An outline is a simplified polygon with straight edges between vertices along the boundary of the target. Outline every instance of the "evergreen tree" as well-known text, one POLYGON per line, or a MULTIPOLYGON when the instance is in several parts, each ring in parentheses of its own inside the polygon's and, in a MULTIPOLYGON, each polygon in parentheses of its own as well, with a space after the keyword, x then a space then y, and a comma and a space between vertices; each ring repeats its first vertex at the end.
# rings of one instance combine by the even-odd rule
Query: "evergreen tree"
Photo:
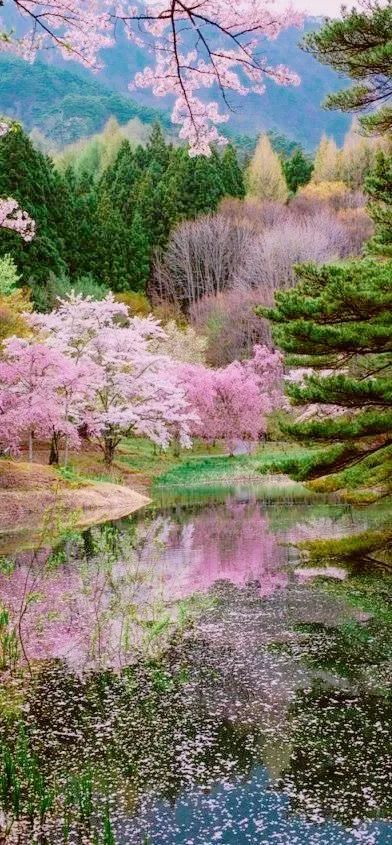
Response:
POLYGON ((98 279, 101 275, 101 224, 98 214, 98 200, 96 187, 89 174, 84 172, 79 179, 70 168, 64 176, 68 191, 68 214, 65 219, 64 232, 64 258, 67 264, 69 277, 73 280, 85 274, 92 274, 98 279))
POLYGON ((375 223, 376 233, 369 245, 369 251, 383 256, 392 259, 392 155, 388 155, 380 151, 377 157, 375 169, 370 174, 366 182, 366 189, 370 198, 370 202, 368 208, 370 215, 375 223))
POLYGON ((30 140, 19 124, 13 123, 9 132, 2 138, 0 146, 0 196, 15 198, 36 222, 36 235, 33 241, 27 244, 13 232, 1 228, 0 235, 0 254, 11 253, 25 282, 42 285, 50 272, 61 274, 67 269, 62 256, 62 246, 57 227, 58 222, 56 210, 60 178, 55 173, 53 165, 49 158, 35 150, 30 140))
POLYGON ((232 144, 228 144, 224 151, 221 161, 221 178, 225 195, 241 199, 245 198, 245 188, 243 172, 239 164, 236 150, 232 144))
POLYGON ((112 166, 105 171, 98 187, 98 193, 105 191, 109 193, 113 202, 116 206, 122 215, 125 223, 130 226, 132 222, 132 218, 138 189, 138 185, 144 172, 138 160, 137 151, 134 154, 129 143, 126 139, 121 146, 115 161, 112 166))
POLYGON ((317 489, 331 490, 363 485, 376 486, 379 492, 391 492, 392 446, 392 263, 367 260, 325 266, 305 265, 297 269, 299 284, 295 289, 276 294, 276 308, 259 310, 273 322, 275 342, 287 353, 289 363, 319 371, 305 378, 303 384, 290 384, 288 392, 295 405, 307 405, 315 403, 327 412, 320 420, 293 424, 288 429, 297 439, 323 444, 324 449, 302 464, 288 468, 301 479, 317 479, 325 475, 332 476, 317 489))
POLYGON ((138 189, 135 203, 134 212, 139 214, 141 220, 149 242, 151 250, 159 246, 163 246, 166 241, 168 233, 167 228, 167 223, 162 213, 159 198, 159 181, 156 185, 148 167, 148 169, 138 185, 138 189))
POLYGON ((139 211, 135 211, 130 231, 131 255, 128 270, 130 282, 129 287, 132 291, 144 291, 149 278, 150 270, 151 249, 150 242, 139 211))
POLYGON ((392 129, 392 107, 383 105, 392 95, 392 63, 391 56, 392 4, 390 0, 385 3, 377 0, 369 0, 360 10, 343 6, 341 19, 328 19, 320 31, 309 34, 305 40, 304 49, 311 53, 322 63, 330 66, 344 76, 349 77, 356 83, 350 88, 330 95, 325 103, 328 108, 357 112, 378 104, 382 107, 377 111, 372 111, 361 119, 361 123, 368 131, 385 132, 392 129))
POLYGON ((131 262, 131 246, 129 230, 124 224, 121 214, 112 201, 107 191, 101 193, 98 206, 98 217, 100 224, 100 267, 99 280, 115 291, 121 292, 130 289, 132 281, 130 276, 131 262))
POLYGON ((198 156, 190 159, 190 166, 193 184, 192 199, 193 205, 190 217, 195 217, 199 215, 216 211, 220 201, 225 195, 225 191, 224 184, 221 173, 221 164, 218 153, 213 149, 210 157, 202 156, 198 156))
POLYGON ((303 150, 299 147, 295 151, 290 158, 283 161, 283 169, 286 180, 287 186, 290 192, 296 193, 299 187, 306 185, 311 180, 314 165, 310 158, 304 154, 303 150))
POLYGON ((251 197, 261 200, 269 200, 282 202, 286 202, 288 197, 287 186, 279 156, 274 151, 267 135, 262 135, 259 141, 249 167, 247 176, 248 186, 248 192, 251 197))
POLYGON ((169 165, 172 146, 167 144, 160 123, 155 123, 151 132, 146 148, 146 157, 149 164, 154 163, 155 167, 160 168, 161 177, 169 165))

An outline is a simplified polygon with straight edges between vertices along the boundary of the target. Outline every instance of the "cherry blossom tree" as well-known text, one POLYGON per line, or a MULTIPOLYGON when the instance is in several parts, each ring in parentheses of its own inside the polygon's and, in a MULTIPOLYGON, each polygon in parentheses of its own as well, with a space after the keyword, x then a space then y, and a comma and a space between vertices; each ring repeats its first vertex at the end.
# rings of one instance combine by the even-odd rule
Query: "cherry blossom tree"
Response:
POLYGON ((190 363, 201 364, 205 363, 205 356, 207 344, 207 339, 197 333, 191 325, 181 329, 174 320, 170 320, 164 327, 165 338, 157 343, 157 351, 168 356, 169 358, 186 363, 190 363))
POLYGON ((92 374, 85 365, 78 364, 57 351, 43 344, 13 336, 4 342, 4 356, 0 363, 0 443, 3 449, 7 449, 11 452, 17 452, 22 444, 27 441, 29 449, 29 459, 33 460, 33 442, 35 437, 52 440, 52 460, 57 462, 59 445, 63 437, 74 446, 79 446, 78 426, 81 422, 85 395, 92 374))
POLYGON ((123 437, 132 433, 146 436, 162 448, 166 448, 175 435, 184 447, 190 446, 190 425, 194 418, 178 376, 178 365, 166 356, 156 352, 157 342, 165 340, 165 333, 154 318, 129 318, 127 306, 115 301, 111 293, 102 302, 72 294, 66 299, 60 301, 58 309, 46 315, 34 314, 29 317, 30 324, 36 329, 40 329, 48 346, 66 356, 72 361, 92 367, 90 382, 90 394, 84 410, 84 422, 90 434, 95 437, 103 451, 106 464, 111 465, 117 448, 123 437))
POLYGON ((196 411, 197 417, 192 427, 192 433, 208 441, 225 440, 232 451, 239 440, 255 441, 267 430, 267 416, 274 410, 285 405, 283 393, 283 367, 280 353, 271 351, 265 347, 255 346, 254 356, 250 361, 240 362, 236 361, 223 368, 214 370, 198 365, 185 365, 182 370, 182 376, 190 406, 196 411))
POLYGON ((260 57, 260 38, 275 39, 284 28, 301 24, 303 16, 290 5, 283 10, 272 0, 201 0, 146 0, 142 2, 103 0, 55 0, 49 4, 40 0, 2 0, 13 5, 31 27, 24 37, 16 40, 11 33, 3 33, 0 49, 13 50, 31 61, 39 48, 58 47, 65 59, 76 59, 93 68, 100 68, 100 50, 114 45, 117 28, 121 25, 130 41, 155 55, 155 62, 137 74, 131 87, 150 88, 156 96, 175 95, 172 122, 181 125, 180 137, 189 142, 191 154, 209 154, 211 142, 225 142, 217 127, 228 120, 227 109, 232 109, 230 94, 264 93, 266 80, 270 79, 281 85, 299 84, 298 76, 282 65, 270 66, 265 58, 260 57), (226 107, 226 113, 220 112, 218 101, 205 99, 202 92, 217 87, 226 107))
MULTIPOLYGON (((29 242, 33 240, 35 233, 35 223, 26 212, 21 209, 16 200, 9 198, 4 199, 0 198, 0 228, 5 228, 14 231, 21 236, 24 241, 29 242)), ((0 139, 8 133, 9 128, 8 124, 4 122, 0 122, 0 139)), ((0 51, 1 49, 1 36, 0 38, 0 51)))

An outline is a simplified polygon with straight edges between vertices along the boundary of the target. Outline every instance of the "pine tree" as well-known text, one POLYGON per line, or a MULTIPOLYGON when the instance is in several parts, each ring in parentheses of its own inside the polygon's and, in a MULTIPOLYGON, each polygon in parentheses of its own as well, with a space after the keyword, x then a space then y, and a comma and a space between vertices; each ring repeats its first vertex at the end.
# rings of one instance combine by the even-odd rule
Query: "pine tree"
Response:
POLYGON ((67 264, 68 274, 72 281, 86 274, 91 274, 97 279, 101 279, 101 254, 100 247, 102 235, 101 224, 98 213, 98 199, 96 186, 88 173, 84 173, 78 178, 70 168, 64 175, 68 193, 67 215, 64 219, 63 234, 63 257, 67 264))
POLYGON ((121 214, 114 204, 108 192, 101 192, 98 207, 98 217, 100 224, 100 269, 99 280, 115 291, 122 292, 131 288, 132 280, 130 275, 131 265, 131 250, 130 231, 124 224, 121 214))
POLYGON ((239 164, 235 147, 231 144, 227 144, 221 159, 221 177, 225 194, 227 196, 243 199, 245 196, 245 188, 243 172, 239 164))
POLYGON ((53 162, 35 149, 19 124, 13 123, 9 132, 1 139, 0 150, 0 196, 15 198, 23 209, 25 209, 36 222, 36 235, 33 241, 27 244, 13 232, 0 229, 0 254, 11 253, 25 281, 30 281, 34 284, 44 285, 49 273, 61 274, 65 272, 66 266, 62 256, 62 247, 57 228, 56 207, 59 183, 59 177, 55 174, 53 162))
POLYGON ((259 140, 253 157, 250 164, 247 175, 248 189, 249 196, 261 200, 269 200, 282 202, 286 202, 288 197, 287 186, 279 156, 275 153, 272 147, 268 136, 264 134, 259 140))
POLYGON ((149 239, 139 211, 135 211, 130 231, 130 241, 131 255, 128 270, 130 281, 129 288, 133 291, 140 292, 145 290, 149 278, 150 270, 151 248, 149 239))
POLYGON ((143 176, 145 168, 140 166, 138 154, 138 149, 134 152, 126 139, 121 146, 116 159, 113 164, 103 175, 98 188, 99 192, 103 190, 109 193, 113 202, 121 213, 126 224, 131 225, 138 190, 138 186, 143 176))
POLYGON ((149 164, 153 163, 160 168, 161 177, 169 165, 172 146, 166 143, 163 131, 159 123, 155 123, 152 129, 146 148, 146 157, 149 164))
POLYGON ((275 342, 287 355, 287 361, 301 367, 310 367, 319 373, 307 377, 303 384, 293 384, 287 389, 294 404, 303 406, 315 403, 327 411, 321 420, 294 424, 289 427, 290 433, 298 439, 322 444, 323 450, 298 467, 291 466, 291 470, 301 479, 317 479, 325 475, 332 476, 318 488, 332 490, 369 483, 381 492, 391 492, 392 446, 392 263, 367 260, 325 266, 305 265, 297 269, 299 285, 291 291, 277 293, 275 309, 260 309, 260 313, 273 321, 275 342))
POLYGON ((385 3, 374 0, 369 0, 360 10, 343 6, 341 19, 328 19, 320 31, 309 34, 305 40, 304 49, 311 53, 322 63, 330 66, 343 76, 351 78, 355 84, 350 88, 330 95, 325 103, 328 108, 357 112, 378 104, 382 107, 361 118, 362 125, 370 132, 382 133, 392 130, 392 107, 383 105, 392 94, 391 36, 392 28, 392 4, 390 0, 385 3))
POLYGON ((380 151, 377 156, 376 165, 366 181, 366 189, 370 198, 370 202, 368 208, 370 215, 375 223, 376 233, 369 245, 369 251, 376 254, 392 259, 392 155, 388 155, 380 151))
POLYGON ((287 186, 290 192, 296 193, 299 187, 308 184, 311 179, 314 165, 310 158, 305 155, 301 147, 300 147, 295 150, 291 157, 283 161, 283 169, 286 180, 287 186))
POLYGON ((219 156, 216 150, 212 150, 211 157, 199 156, 190 159, 193 182, 192 200, 193 204, 191 216, 196 217, 199 215, 214 212, 217 210, 219 203, 225 195, 225 189, 223 179, 221 173, 221 164, 219 156))

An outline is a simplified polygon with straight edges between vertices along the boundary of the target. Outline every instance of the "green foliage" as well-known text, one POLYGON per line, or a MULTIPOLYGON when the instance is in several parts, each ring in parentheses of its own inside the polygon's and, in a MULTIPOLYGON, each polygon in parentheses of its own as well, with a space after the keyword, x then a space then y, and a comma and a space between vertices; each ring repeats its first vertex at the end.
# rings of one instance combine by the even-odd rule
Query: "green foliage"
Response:
MULTIPOLYGON (((288 393, 295 405, 316 404, 327 411, 320 419, 310 422, 299 422, 286 426, 291 435, 306 442, 322 442, 328 447, 300 466, 290 466, 288 470, 301 479, 312 479, 334 473, 334 488, 338 490, 340 473, 342 488, 345 483, 344 471, 363 464, 373 454, 381 464, 386 465, 389 446, 392 442, 392 391, 391 386, 392 316, 391 264, 369 260, 324 266, 305 265, 297 269, 299 284, 293 290, 277 294, 275 309, 259 309, 275 324, 274 339, 296 365, 313 368, 318 374, 307 376, 302 383, 288 385, 288 393), (327 412, 330 407, 338 409, 332 415, 327 412)), ((384 493, 390 489, 390 478, 387 473, 381 486, 384 493)))
POLYGON ((213 150, 211 157, 190 158, 186 149, 173 147, 167 143, 160 125, 154 125, 146 148, 140 145, 133 149, 128 140, 121 139, 118 126, 112 120, 99 141, 97 137, 89 148, 89 156, 72 157, 62 172, 57 171, 49 158, 36 150, 20 126, 15 122, 0 144, 0 195, 15 197, 37 223, 37 235, 28 245, 14 232, 0 230, 0 253, 9 253, 24 281, 32 287, 35 305, 42 311, 53 307, 56 299, 72 288, 79 292, 100 297, 108 287, 117 292, 144 292, 149 279, 154 251, 165 247, 171 228, 182 220, 216 210, 223 196, 244 197, 243 175, 234 148, 229 144, 222 155, 213 150), (106 156, 107 168, 100 172, 106 156))
POLYGON ((9 296, 16 291, 18 283, 20 279, 15 263, 11 255, 6 254, 2 257, 0 257, 0 296, 9 296))
MULTIPOLYGON (((258 480, 260 473, 267 474, 274 472, 285 472, 285 461, 292 461, 301 459, 313 452, 305 447, 299 447, 295 444, 283 443, 278 445, 269 444, 259 448, 254 454, 248 455, 231 456, 211 453, 202 455, 194 454, 190 457, 184 455, 183 460, 161 474, 157 482, 160 487, 180 486, 184 488, 207 484, 229 484, 238 480, 258 480)), ((311 495, 303 487, 286 481, 281 484, 273 491, 278 499, 282 492, 298 493, 299 498, 305 494, 309 499, 311 495)))
POLYGON ((392 128, 392 108, 383 105, 392 94, 392 5, 390 0, 386 3, 372 1, 359 10, 348 7, 342 8, 342 19, 327 20, 321 30, 307 36, 304 43, 304 48, 311 53, 322 63, 330 66, 340 73, 350 77, 356 83, 350 88, 330 95, 326 102, 327 108, 358 112, 378 104, 382 106, 377 112, 373 111, 361 119, 362 125, 370 132, 386 132, 392 128))
POLYGON ((103 283, 96 281, 90 273, 70 281, 69 277, 62 276, 58 278, 50 274, 44 286, 32 284, 33 297, 35 306, 39 311, 48 311, 55 307, 58 299, 63 298, 73 291, 86 297, 89 296, 97 300, 103 300, 109 291, 109 287, 103 283))
POLYGON ((200 214, 215 211, 221 199, 227 195, 240 197, 244 195, 243 177, 233 148, 229 146, 221 157, 215 151, 210 158, 200 157, 190 158, 186 149, 173 147, 166 143, 161 127, 155 124, 146 148, 139 146, 133 150, 128 142, 124 141, 113 164, 105 172, 97 188, 98 210, 102 232, 101 241, 101 261, 103 280, 115 291, 143 291, 146 287, 150 274, 152 256, 155 249, 164 248, 173 226, 182 220, 196 217, 200 214))
POLYGON ((357 567, 360 561, 363 566, 367 563, 377 563, 382 566, 388 564, 387 558, 392 549, 392 527, 389 526, 383 530, 375 531, 367 531, 356 535, 335 539, 306 541, 300 544, 300 548, 307 551, 311 563, 327 562, 334 563, 342 563, 350 566, 357 567))
POLYGON ((0 141, 0 196, 15 198, 23 209, 27 211, 36 222, 36 235, 32 243, 26 243, 14 232, 4 229, 0 229, 0 255, 11 254, 25 282, 33 278, 38 283, 43 283, 50 272, 60 275, 66 270, 61 237, 61 222, 64 218, 64 195, 61 181, 50 160, 35 149, 19 124, 11 123, 9 132, 0 141))
POLYGON ((0 605, 0 671, 9 670, 13 671, 17 667, 20 652, 18 640, 16 633, 12 628, 10 624, 9 614, 7 610, 0 605))
POLYGON ((159 119, 167 130, 170 126, 170 117, 157 109, 144 106, 131 99, 129 95, 124 95, 109 89, 93 75, 89 77, 80 70, 72 71, 38 61, 32 64, 9 54, 1 54, 0 59, 0 76, 1 80, 0 103, 0 110, 9 115, 23 115, 24 124, 28 130, 35 127, 49 139, 54 147, 62 147, 101 130, 108 119, 114 116, 121 124, 138 117, 144 124, 150 124, 159 119))
POLYGON ((376 226, 376 233, 369 245, 369 251, 376 254, 392 259, 392 155, 388 155, 380 151, 377 156, 375 168, 369 175, 366 181, 366 189, 370 199, 368 210, 376 226))
POLYGON ((299 187, 303 186, 309 183, 312 175, 314 165, 309 156, 306 156, 301 148, 297 148, 293 154, 287 159, 283 161, 283 169, 289 191, 295 194, 299 187))

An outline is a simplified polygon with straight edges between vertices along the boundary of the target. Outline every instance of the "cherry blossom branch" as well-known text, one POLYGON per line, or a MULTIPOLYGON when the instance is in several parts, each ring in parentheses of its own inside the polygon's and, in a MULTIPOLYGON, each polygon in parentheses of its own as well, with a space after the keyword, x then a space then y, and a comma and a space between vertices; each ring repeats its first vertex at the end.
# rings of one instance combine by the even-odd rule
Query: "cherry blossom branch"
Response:
POLYGON ((216 127, 228 120, 228 113, 221 113, 217 102, 205 99, 199 92, 217 85, 226 108, 233 110, 228 99, 228 91, 242 96, 251 93, 263 94, 265 88, 264 81, 266 77, 281 85, 299 84, 299 77, 283 66, 269 67, 264 59, 258 60, 256 52, 261 38, 274 39, 287 26, 300 26, 304 17, 290 6, 284 11, 274 13, 275 0, 161 0, 118 0, 114 9, 112 0, 57 0, 2 0, 13 4, 25 20, 31 18, 33 29, 29 35, 16 40, 6 35, 0 42, 0 49, 17 51, 26 59, 32 60, 38 48, 56 46, 66 59, 73 58, 96 69, 100 67, 99 54, 101 50, 114 45, 117 27, 120 22, 131 41, 155 55, 155 63, 137 74, 129 87, 150 88, 156 96, 174 95, 175 99, 171 121, 181 125, 180 137, 189 143, 191 154, 210 154, 211 143, 227 143, 216 127), (213 46, 217 38, 224 43, 213 46))

